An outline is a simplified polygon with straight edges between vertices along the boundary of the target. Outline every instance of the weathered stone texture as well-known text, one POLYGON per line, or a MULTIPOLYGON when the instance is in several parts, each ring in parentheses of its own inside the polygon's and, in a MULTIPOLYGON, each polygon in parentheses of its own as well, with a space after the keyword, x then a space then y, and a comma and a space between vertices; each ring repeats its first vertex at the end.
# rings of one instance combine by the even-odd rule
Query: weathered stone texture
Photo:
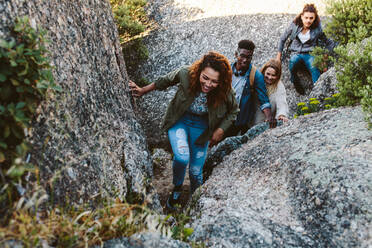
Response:
POLYGON ((370 235, 371 219, 372 135, 366 124, 360 107, 354 108, 340 108, 310 115, 293 120, 287 125, 268 130, 229 155, 214 169, 212 174, 202 188, 201 196, 193 214, 194 218, 192 226, 195 230, 192 239, 206 241, 208 247, 368 247, 371 243, 370 235))
POLYGON ((146 142, 141 128, 133 112, 127 85, 128 79, 115 25, 113 19, 109 2, 104 0, 74 1, 38 0, 33 1, 15 0, 2 0, 0 4, 0 12, 1 16, 0 35, 5 38, 9 36, 9 28, 14 22, 17 16, 29 16, 31 24, 35 27, 39 25, 48 31, 50 42, 47 47, 51 52, 51 62, 55 66, 54 73, 56 82, 63 88, 63 92, 52 95, 40 107, 40 114, 35 121, 33 133, 30 139, 32 143, 31 161, 40 167, 43 184, 51 186, 54 198, 60 200, 66 197, 75 202, 83 202, 98 194, 124 197, 136 195, 141 197, 150 188, 148 182, 152 176, 152 169, 150 155, 147 151, 146 142))

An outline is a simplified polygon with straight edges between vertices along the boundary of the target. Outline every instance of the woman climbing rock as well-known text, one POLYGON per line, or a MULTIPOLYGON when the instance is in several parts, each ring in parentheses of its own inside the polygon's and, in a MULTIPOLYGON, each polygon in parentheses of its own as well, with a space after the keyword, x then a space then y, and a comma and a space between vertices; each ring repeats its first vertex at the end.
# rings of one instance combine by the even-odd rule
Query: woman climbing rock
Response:
POLYGON ((317 10, 314 4, 306 4, 300 14, 296 16, 294 20, 280 38, 277 56, 277 60, 281 61, 284 47, 286 40, 290 38, 288 49, 291 53, 289 64, 289 68, 291 76, 291 80, 297 92, 302 95, 305 93, 303 88, 295 71, 299 63, 304 63, 304 64, 311 74, 313 85, 317 81, 320 75, 320 70, 313 65, 314 57, 310 53, 314 48, 316 46, 320 45, 325 46, 328 50, 332 50, 336 45, 336 43, 326 37, 322 29, 320 19, 318 15, 317 10))
POLYGON ((179 202, 187 166, 189 164, 190 190, 191 195, 202 183, 203 176, 202 171, 206 157, 208 146, 212 146, 218 143, 223 137, 225 132, 231 125, 236 118, 238 111, 238 107, 231 87, 232 71, 229 62, 225 56, 215 52, 209 52, 190 66, 184 66, 158 79, 153 83, 141 88, 132 81, 129 84, 133 97, 139 97, 153 90, 163 90, 172 85, 178 84, 178 89, 174 97, 168 106, 162 125, 163 130, 168 131, 168 136, 174 156, 173 165, 173 182, 174 188, 167 201, 167 207, 171 210, 175 210, 176 206, 179 202))

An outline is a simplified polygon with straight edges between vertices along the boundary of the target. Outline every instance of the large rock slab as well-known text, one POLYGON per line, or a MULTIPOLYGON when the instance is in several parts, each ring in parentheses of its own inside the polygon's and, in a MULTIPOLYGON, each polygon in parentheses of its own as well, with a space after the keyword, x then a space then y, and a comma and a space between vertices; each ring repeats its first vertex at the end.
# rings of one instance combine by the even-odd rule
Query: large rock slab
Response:
POLYGON ((0 1, 0 35, 5 38, 9 37, 9 29, 13 24, 17 16, 29 16, 31 24, 35 27, 39 25, 48 31, 50 42, 47 46, 51 53, 50 58, 53 65, 55 81, 63 88, 63 92, 49 96, 48 101, 43 102, 38 117, 33 123, 34 129, 29 139, 32 143, 31 162, 39 166, 42 184, 49 189, 56 201, 62 201, 68 196, 69 201, 82 203, 95 197, 116 196, 130 200, 142 200, 151 190, 152 166, 143 131, 134 114, 127 85, 128 79, 115 25, 109 2, 104 0, 81 1, 77 0, 37 0, 33 1, 17 0, 0 1))
POLYGON ((371 186, 372 172, 372 133, 368 129, 360 107, 330 110, 301 117, 275 129, 268 130, 229 155, 213 171, 207 182, 203 185, 198 203, 194 208, 192 226, 195 230, 192 236, 193 240, 204 241, 208 247, 369 247, 372 243, 370 235, 372 203, 371 186))

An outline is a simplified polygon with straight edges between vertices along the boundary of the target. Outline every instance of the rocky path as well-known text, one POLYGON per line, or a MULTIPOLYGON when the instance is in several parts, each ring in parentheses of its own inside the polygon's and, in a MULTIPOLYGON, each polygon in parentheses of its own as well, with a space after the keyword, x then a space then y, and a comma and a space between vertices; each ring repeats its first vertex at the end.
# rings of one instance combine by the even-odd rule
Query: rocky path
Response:
MULTIPOLYGON (((149 15, 157 22, 158 26, 144 40, 149 52, 149 59, 138 69, 137 74, 151 81, 184 64, 190 64, 209 51, 213 50, 224 54, 229 60, 233 61, 238 41, 242 39, 250 39, 255 43, 256 47, 252 63, 259 68, 269 59, 276 56, 279 37, 307 1, 301 0, 269 0, 264 2, 256 0, 238 0, 234 1, 222 0, 207 0, 203 1, 191 0, 150 0, 147 9, 149 15)), ((284 65, 282 78, 287 90, 289 106, 293 114, 296 102, 303 99, 295 91, 293 87, 289 82, 289 72, 286 65, 284 65)), ((325 13, 324 0, 311 1, 317 5, 320 13, 325 13)))
MULTIPOLYGON (((194 241, 201 241, 208 247, 371 247, 371 160, 372 137, 359 106, 335 109, 300 117, 280 127, 267 131, 246 143, 218 162, 212 173, 201 189, 196 205, 192 206, 190 226, 194 231, 190 238, 194 241)), ((255 5, 260 11, 250 5, 259 1, 222 1, 150 0, 149 12, 157 21, 160 26, 145 38, 151 56, 140 69, 141 74, 151 80, 182 65, 191 63, 210 50, 219 51, 232 60, 237 42, 241 39, 252 39, 257 45, 252 63, 259 67, 276 53, 276 45, 280 35, 298 11, 302 9, 303 1, 282 1, 268 0, 262 5, 255 5), (289 7, 296 8, 286 3, 298 4, 297 10, 289 11, 289 7), (269 8, 276 11, 264 11, 269 8)), ((175 91, 175 87, 166 92, 152 92, 138 101, 139 109, 144 120, 143 124, 150 146, 155 147, 167 138, 156 130, 166 107, 175 91)), ((335 84, 335 69, 323 74, 309 96, 299 97, 288 81, 289 71, 285 66, 282 79, 287 89, 288 100, 292 113, 297 102, 310 97, 329 95, 335 84)), ((163 204, 171 188, 171 163, 166 163, 155 169, 155 184, 163 204)))
MULTIPOLYGON (((164 74, 184 64, 190 64, 206 52, 213 50, 220 52, 232 60, 238 41, 242 39, 252 39, 256 45, 255 53, 252 63, 260 67, 270 58, 275 56, 277 44, 280 35, 296 14, 300 12, 306 1, 292 0, 268 0, 264 2, 253 0, 206 0, 202 1, 192 0, 150 0, 147 9, 149 15, 157 22, 158 26, 144 39, 149 51, 149 58, 140 68, 137 73, 151 81, 164 74)), ((168 194, 172 188, 171 183, 172 172, 170 163, 165 163, 154 170, 155 176, 154 184, 158 191, 162 205, 164 205, 168 194)), ((165 109, 169 98, 154 102, 145 97, 142 103, 142 113, 145 120, 161 120, 161 116, 154 117, 159 113, 158 108, 165 109)), ((289 75, 288 69, 284 65, 283 81, 287 88, 288 100, 293 114, 296 103, 305 98, 299 96, 288 81, 289 75)), ((318 7, 320 13, 324 13, 324 4, 322 0, 313 1, 318 7)), ((150 127, 145 129, 156 132, 153 127, 158 123, 149 122, 143 125, 150 127)), ((188 191, 188 182, 186 179, 185 191, 186 195, 188 191)), ((167 140, 164 134, 159 134, 163 140, 167 140)), ((150 146, 154 142, 149 140, 150 146)))

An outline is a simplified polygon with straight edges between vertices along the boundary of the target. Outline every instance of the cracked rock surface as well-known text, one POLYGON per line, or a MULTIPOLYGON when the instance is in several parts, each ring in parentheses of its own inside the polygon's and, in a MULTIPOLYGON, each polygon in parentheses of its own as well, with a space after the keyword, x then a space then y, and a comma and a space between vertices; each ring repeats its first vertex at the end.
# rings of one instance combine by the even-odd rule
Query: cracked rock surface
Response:
POLYGON ((371 224, 372 132, 368 130, 360 107, 350 108, 336 109, 301 117, 275 129, 270 129, 233 152, 214 168, 212 174, 201 189, 201 195, 197 205, 194 209, 192 226, 195 230, 192 239, 206 241, 208 247, 369 247, 371 240, 370 234, 371 224))
MULTIPOLYGON (((18 0, 0 1, 0 34, 2 38, 9 38, 9 31, 18 16, 27 15, 34 27, 40 26, 47 30, 50 41, 46 46, 50 52, 51 63, 55 68, 53 72, 56 83, 62 87, 63 91, 49 96, 48 101, 43 102, 39 109, 40 113, 33 124, 32 136, 28 137, 32 145, 31 162, 39 166, 42 183, 45 187, 54 186, 49 188, 55 200, 63 203, 68 195, 70 202, 81 203, 102 197, 118 196, 121 198, 142 200, 153 191, 149 185, 152 175, 151 155, 148 151, 145 137, 141 127, 135 117, 127 90, 128 78, 116 28, 108 1, 98 0, 81 1, 77 0, 36 0, 32 1, 18 0)), ((147 198, 158 210, 160 206, 156 194, 147 198)))

